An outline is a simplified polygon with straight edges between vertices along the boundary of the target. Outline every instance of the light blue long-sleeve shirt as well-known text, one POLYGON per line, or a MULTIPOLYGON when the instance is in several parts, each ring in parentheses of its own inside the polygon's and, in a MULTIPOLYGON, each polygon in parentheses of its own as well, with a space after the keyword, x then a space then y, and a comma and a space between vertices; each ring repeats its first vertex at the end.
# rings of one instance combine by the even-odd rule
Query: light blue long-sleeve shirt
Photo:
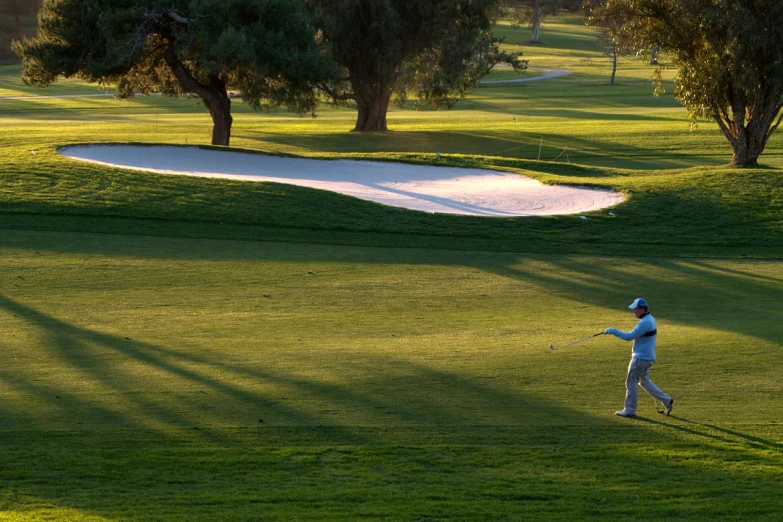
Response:
POLYGON ((635 328, 629 332, 623 332, 614 328, 609 328, 605 330, 605 334, 611 334, 623 340, 629 341, 633 341, 632 351, 633 357, 638 359, 652 361, 656 360, 656 354, 655 350, 656 344, 657 334, 649 335, 645 335, 653 332, 657 332, 657 326, 654 318, 649 313, 641 317, 635 328))

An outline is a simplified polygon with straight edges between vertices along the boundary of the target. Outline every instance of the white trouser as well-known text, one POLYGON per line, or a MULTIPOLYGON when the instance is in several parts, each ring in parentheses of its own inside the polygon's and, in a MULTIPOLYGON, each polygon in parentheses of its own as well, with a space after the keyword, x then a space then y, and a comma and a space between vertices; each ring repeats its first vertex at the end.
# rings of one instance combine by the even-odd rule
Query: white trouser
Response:
POLYGON ((653 382, 649 380, 649 373, 654 361, 642 360, 633 357, 628 368, 626 383, 626 389, 625 410, 631 413, 635 413, 637 409, 638 395, 638 386, 640 386, 650 395, 667 406, 671 397, 662 392, 653 382))

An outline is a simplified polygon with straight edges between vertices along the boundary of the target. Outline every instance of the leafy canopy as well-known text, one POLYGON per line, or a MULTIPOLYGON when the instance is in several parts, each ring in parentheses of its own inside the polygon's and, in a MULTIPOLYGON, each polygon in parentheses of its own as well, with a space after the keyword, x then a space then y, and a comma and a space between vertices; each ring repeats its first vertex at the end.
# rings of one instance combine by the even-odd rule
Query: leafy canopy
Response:
MULTIPOLYGON (((309 0, 309 7, 314 14, 324 42, 344 72, 339 80, 323 87, 337 100, 353 100, 358 104, 361 120, 362 109, 372 110, 372 103, 381 104, 379 118, 383 118, 390 98, 395 97, 399 102, 413 96, 419 102, 438 108, 448 108, 465 96, 478 79, 485 75, 501 56, 491 32, 497 10, 497 0, 309 0)), ((525 65, 515 57, 505 56, 521 70, 525 65)))
POLYGON ((702 117, 714 118, 733 147, 735 164, 753 164, 780 122, 781 96, 783 89, 783 2, 770 0, 692 0, 685 2, 678 0, 608 0, 591 11, 591 22, 606 27, 614 39, 638 50, 650 49, 657 46, 669 52, 678 68, 675 84, 675 97, 686 106, 693 122, 702 117))
POLYGON ((310 82, 322 80, 333 73, 333 66, 318 49, 302 3, 297 0, 46 0, 39 14, 39 31, 37 37, 16 42, 15 49, 23 58, 25 82, 45 87, 59 76, 76 76, 87 80, 118 84, 120 96, 127 97, 136 92, 146 94, 157 91, 167 95, 177 95, 193 91, 176 78, 172 70, 170 58, 182 64, 194 80, 207 87, 214 81, 221 82, 230 89, 241 91, 246 100, 254 106, 285 104, 296 111, 314 110, 317 102, 310 82))

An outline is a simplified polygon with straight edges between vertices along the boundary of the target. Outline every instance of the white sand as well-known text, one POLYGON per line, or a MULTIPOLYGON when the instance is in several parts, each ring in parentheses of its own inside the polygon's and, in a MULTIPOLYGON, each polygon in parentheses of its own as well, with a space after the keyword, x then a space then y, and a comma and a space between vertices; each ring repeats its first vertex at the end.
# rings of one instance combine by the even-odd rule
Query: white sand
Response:
POLYGON ((579 214, 612 206, 624 201, 624 195, 614 192, 576 187, 544 185, 537 181, 517 174, 486 170, 413 165, 400 163, 344 160, 321 160, 279 157, 257 154, 201 149, 194 147, 157 146, 94 145, 66 147, 59 151, 69 158, 105 165, 168 174, 284 183, 332 191, 388 205, 429 212, 486 216, 529 216, 579 214))

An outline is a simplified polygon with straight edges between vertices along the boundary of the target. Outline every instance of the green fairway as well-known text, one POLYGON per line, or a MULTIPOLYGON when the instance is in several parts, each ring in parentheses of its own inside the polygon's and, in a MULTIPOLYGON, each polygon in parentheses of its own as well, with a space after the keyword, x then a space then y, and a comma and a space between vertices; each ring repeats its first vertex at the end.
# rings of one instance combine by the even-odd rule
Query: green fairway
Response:
POLYGON ((401 518, 635 517, 642 498, 649 518, 734 516, 773 518, 780 509, 781 452, 780 399, 776 394, 783 316, 776 305, 783 296, 780 262, 638 259, 365 248, 6 231, 2 263, 7 268, 1 304, 6 362, 0 374, 3 389, 3 507, 11 516, 137 518, 174 517, 401 518), (643 396, 638 420, 617 419, 612 412, 621 405, 628 344, 604 337, 554 353, 547 348, 614 325, 629 329, 635 321, 624 306, 638 293, 653 302, 661 330, 656 382, 679 400, 672 418, 657 416, 649 398, 643 396))
MULTIPOLYGON (((0 98, 0 152, 0 480, 0 520, 779 520, 783 507, 783 403, 778 376, 783 357, 783 147, 776 133, 756 169, 729 169, 730 147, 712 122, 690 130, 685 112, 671 96, 672 70, 665 71, 668 95, 652 98, 648 64, 628 58, 621 62, 616 86, 608 86, 609 64, 592 32, 578 17, 564 16, 545 22, 542 45, 528 46, 529 29, 497 26, 509 49, 521 49, 532 67, 571 69, 573 75, 549 80, 480 87, 449 112, 393 108, 389 134, 351 134, 355 111, 324 106, 315 119, 283 112, 255 113, 235 98, 232 148, 265 153, 492 168, 531 176, 544 182, 620 190, 629 197, 619 206, 585 215, 538 218, 487 218, 428 214, 387 207, 337 194, 287 185, 179 177, 127 171, 68 160, 56 152, 63 145, 86 143, 208 145, 211 125, 203 105, 194 99, 77 97, 29 98, 39 94, 102 94, 104 88, 70 80, 40 92, 19 83, 20 66, 0 66, 0 98), (652 399, 641 391, 638 418, 619 419, 631 344, 604 335, 557 351, 548 350, 613 326, 628 332, 637 321, 626 306, 639 295, 649 300, 658 324, 658 359, 650 378, 677 401, 671 417, 657 414, 652 399)), ((489 79, 511 79, 515 73, 499 69, 489 79)))

